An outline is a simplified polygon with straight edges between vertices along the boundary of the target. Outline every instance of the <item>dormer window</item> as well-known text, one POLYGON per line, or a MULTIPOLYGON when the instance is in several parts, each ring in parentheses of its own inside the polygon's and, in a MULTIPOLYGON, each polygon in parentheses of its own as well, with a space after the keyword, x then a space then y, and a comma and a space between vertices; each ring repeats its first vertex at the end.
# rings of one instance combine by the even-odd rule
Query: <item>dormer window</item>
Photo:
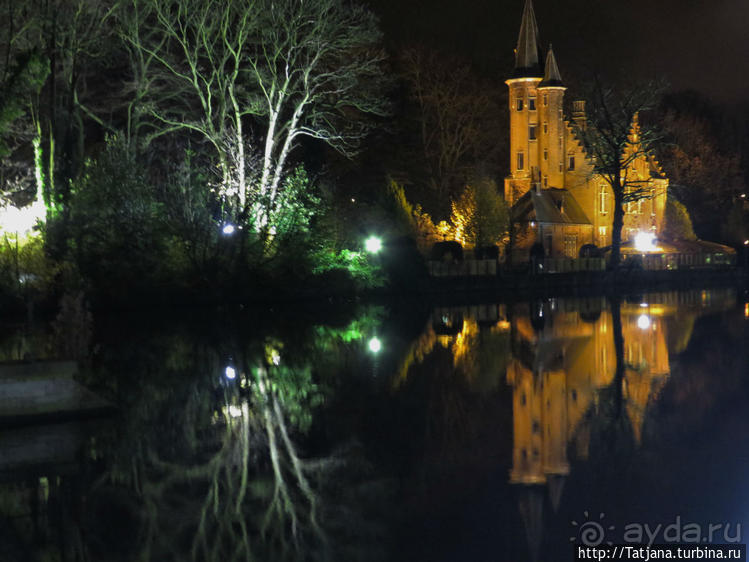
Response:
POLYGON ((534 97, 529 97, 529 110, 534 111, 536 110, 536 98, 534 97))

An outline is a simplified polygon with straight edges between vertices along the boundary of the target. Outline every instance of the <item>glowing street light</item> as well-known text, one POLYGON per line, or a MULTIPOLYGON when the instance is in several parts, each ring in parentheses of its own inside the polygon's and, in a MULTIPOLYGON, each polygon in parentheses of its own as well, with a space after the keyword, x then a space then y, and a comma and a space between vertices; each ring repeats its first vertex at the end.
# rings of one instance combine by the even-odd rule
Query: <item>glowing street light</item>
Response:
POLYGON ((376 354, 377 353, 381 350, 382 346, 381 341, 375 336, 370 339, 368 343, 368 348, 371 352, 376 354))
POLYGON ((222 233, 225 235, 232 235, 235 231, 235 226, 232 224, 228 223, 227 222, 222 229, 222 233))
POLYGON ((227 379, 231 380, 235 379, 236 375, 236 373, 235 369, 231 366, 227 366, 225 369, 225 375, 227 379))
POLYGON ((644 232, 641 231, 636 234, 634 244, 635 242, 635 248, 640 252, 647 252, 658 251, 659 249, 654 243, 655 239, 652 233, 644 232))
POLYGON ((381 251, 382 247, 382 243, 381 239, 375 236, 371 236, 365 240, 365 248, 367 252, 372 254, 376 254, 381 251))

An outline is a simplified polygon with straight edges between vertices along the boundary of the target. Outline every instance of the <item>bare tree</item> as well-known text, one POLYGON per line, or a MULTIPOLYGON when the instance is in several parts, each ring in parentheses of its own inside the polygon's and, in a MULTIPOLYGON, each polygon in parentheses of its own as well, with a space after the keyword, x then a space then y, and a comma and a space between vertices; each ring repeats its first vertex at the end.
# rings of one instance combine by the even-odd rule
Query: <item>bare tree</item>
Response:
POLYGON ((231 3, 214 0, 130 0, 132 10, 153 10, 153 20, 141 16, 139 30, 130 25, 124 33, 146 81, 174 84, 180 99, 154 100, 149 112, 161 125, 160 134, 186 129, 198 133, 214 148, 221 171, 221 189, 237 203, 238 218, 248 216, 259 230, 266 228, 280 202, 279 195, 291 153, 302 136, 317 138, 350 156, 369 127, 362 114, 384 115, 386 106, 380 94, 382 54, 378 47, 380 36, 373 16, 361 7, 347 5, 341 0, 239 0, 231 3), (257 178, 248 178, 247 171, 251 166, 256 151, 261 161, 257 178), (249 122, 253 125, 252 134, 246 130, 249 122), (256 138, 260 144, 256 150, 252 143, 256 138), (152 29, 142 30, 151 21, 152 29))
POLYGON ((487 121, 499 118, 498 106, 495 101, 501 95, 477 78, 466 61, 419 46, 406 49, 401 56, 402 71, 411 97, 416 103, 416 120, 418 125, 421 156, 427 164, 430 187, 436 199, 447 202, 464 185, 470 174, 470 167, 478 161, 484 164, 497 154, 498 144, 487 121))
POLYGON ((611 188, 614 196, 614 210, 612 230, 612 247, 610 265, 614 268, 618 266, 621 260, 622 227, 624 222, 625 204, 656 196, 649 173, 643 174, 639 167, 651 165, 656 145, 663 139, 653 126, 643 125, 640 116, 655 108, 659 100, 662 87, 657 84, 641 84, 617 89, 605 87, 597 77, 588 98, 586 120, 575 122, 575 130, 592 161, 592 173, 600 175, 611 188))

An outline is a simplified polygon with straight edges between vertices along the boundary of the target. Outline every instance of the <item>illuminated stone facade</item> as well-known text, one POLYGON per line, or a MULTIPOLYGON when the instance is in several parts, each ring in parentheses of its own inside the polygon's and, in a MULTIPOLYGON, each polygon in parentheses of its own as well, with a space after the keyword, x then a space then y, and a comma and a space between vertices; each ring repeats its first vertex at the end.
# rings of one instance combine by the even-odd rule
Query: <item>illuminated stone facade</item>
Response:
MULTIPOLYGON (((525 256, 536 241, 542 244, 547 257, 577 257, 581 245, 588 244, 604 247, 611 245, 614 197, 610 186, 601 176, 594 173, 592 161, 574 133, 573 122, 581 124, 586 120, 584 102, 574 101, 572 120, 566 119, 564 112, 565 89, 552 47, 548 50, 545 60, 539 48, 538 29, 531 0, 526 0, 516 52, 516 62, 513 74, 506 82, 509 88, 511 174, 505 179, 505 200, 513 209, 513 220, 516 224, 513 251, 525 256), (570 209, 574 206, 583 212, 569 213, 564 204, 570 209)), ((668 181, 654 158, 643 156, 633 162, 627 176, 644 182, 652 196, 626 205, 622 241, 630 240, 640 231, 660 234, 664 215, 668 181)), ((637 124, 635 120, 630 141, 637 143, 637 124)))

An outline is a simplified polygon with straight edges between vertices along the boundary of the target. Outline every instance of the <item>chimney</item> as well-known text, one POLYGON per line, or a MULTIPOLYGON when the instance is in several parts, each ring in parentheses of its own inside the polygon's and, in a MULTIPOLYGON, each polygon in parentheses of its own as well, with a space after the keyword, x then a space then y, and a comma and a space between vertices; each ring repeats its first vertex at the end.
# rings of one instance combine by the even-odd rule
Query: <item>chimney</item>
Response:
POLYGON ((573 102, 572 119, 576 126, 582 130, 585 130, 586 126, 586 117, 585 100, 577 100, 573 102))

